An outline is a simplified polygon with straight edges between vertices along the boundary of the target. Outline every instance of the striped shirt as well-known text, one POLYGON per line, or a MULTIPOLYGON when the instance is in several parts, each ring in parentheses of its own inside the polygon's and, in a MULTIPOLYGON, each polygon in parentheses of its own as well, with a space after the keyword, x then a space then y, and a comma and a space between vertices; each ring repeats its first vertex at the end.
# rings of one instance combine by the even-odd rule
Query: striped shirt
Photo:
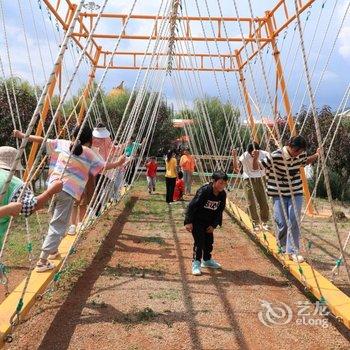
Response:
POLYGON ((64 174, 62 179, 63 185, 63 191, 69 194, 77 200, 79 201, 84 190, 90 175, 95 176, 102 171, 105 165, 105 161, 97 154, 92 150, 87 147, 83 146, 83 153, 79 156, 72 155, 66 168, 65 167, 67 163, 70 152, 69 147, 70 149, 71 142, 67 140, 55 139, 57 140, 47 140, 46 147, 47 153, 51 156, 50 163, 50 167, 52 167, 48 183, 50 185, 55 180, 60 179, 62 173, 65 168, 64 174))
POLYGON ((279 196, 279 189, 282 196, 302 195, 303 193, 302 181, 300 175, 300 168, 306 165, 307 160, 307 156, 305 152, 296 157, 291 157, 287 151, 287 147, 284 147, 273 152, 267 157, 262 160, 261 163, 266 169, 267 183, 267 194, 270 196, 279 196), (287 180, 290 179, 290 182, 287 180))

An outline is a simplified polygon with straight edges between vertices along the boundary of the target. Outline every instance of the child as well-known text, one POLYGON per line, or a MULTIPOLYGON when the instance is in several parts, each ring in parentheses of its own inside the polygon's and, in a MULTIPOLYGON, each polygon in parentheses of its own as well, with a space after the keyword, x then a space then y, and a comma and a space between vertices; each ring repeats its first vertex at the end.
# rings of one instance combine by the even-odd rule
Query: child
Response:
POLYGON ((150 158, 145 165, 146 169, 146 179, 147 177, 148 190, 149 194, 152 194, 152 190, 154 193, 156 189, 155 189, 157 170, 157 165, 156 158, 154 157, 150 157, 150 158))
POLYGON ((257 231, 261 228, 265 230, 269 229, 268 223, 269 217, 269 208, 265 188, 265 170, 263 169, 253 170, 253 162, 252 151, 257 150, 259 154, 259 161, 270 155, 269 153, 261 149, 258 143, 255 142, 248 145, 247 150, 239 158, 239 164, 237 160, 237 150, 232 150, 233 162, 233 168, 234 172, 239 173, 243 170, 243 185, 248 204, 248 210, 252 220, 254 230, 257 231), (257 204, 259 205, 260 212, 260 216, 258 215, 257 204))
MULTIPOLYGON (((107 129, 104 124, 100 122, 93 130, 92 149, 102 157, 106 162, 108 159, 112 160, 117 152, 117 147, 113 143, 110 136, 110 133, 107 129)), ((113 179, 113 171, 108 171, 103 174, 101 173, 97 174, 95 181, 96 190, 97 194, 95 201, 97 204, 96 216, 100 215, 101 210, 104 203, 107 199, 107 195, 106 190, 108 190, 113 179)))
MULTIPOLYGON (((106 163, 100 156, 90 149, 92 141, 92 130, 86 125, 81 131, 79 138, 75 147, 73 149, 73 143, 67 140, 58 139, 54 140, 47 140, 46 146, 48 154, 57 153, 58 157, 50 176, 48 183, 50 184, 57 179, 61 178, 62 174, 63 190, 57 195, 55 199, 52 218, 49 226, 48 233, 44 241, 40 258, 36 266, 36 272, 42 272, 53 269, 56 266, 47 260, 59 258, 58 248, 61 240, 66 231, 72 210, 73 204, 75 200, 79 201, 84 189, 90 175, 95 176, 105 168, 107 170, 115 168, 122 165, 125 157, 123 155, 117 162, 106 163), (69 156, 72 151, 70 159, 69 156)), ((30 136, 29 140, 36 142, 43 142, 43 138, 36 136, 30 136)), ((80 130, 78 125, 73 132, 74 138, 76 138, 80 130)))
POLYGON ((174 201, 178 201, 183 200, 183 198, 185 187, 185 183, 183 179, 183 175, 182 171, 179 171, 178 174, 175 186, 174 193, 174 201))
POLYGON ((177 161, 175 156, 175 152, 171 150, 170 149, 167 153, 165 161, 166 169, 165 177, 166 183, 166 202, 169 204, 173 202, 174 192, 176 182, 177 174, 177 161))
MULTIPOLYGON (((55 181, 48 189, 38 196, 35 197, 33 192, 27 187, 25 190, 20 200, 19 198, 25 184, 23 182, 20 178, 13 176, 1 203, 0 210, 0 245, 2 244, 3 238, 8 228, 10 221, 10 216, 15 216, 21 213, 26 217, 30 216, 35 211, 43 207, 46 202, 56 193, 60 192, 62 189, 62 181, 55 181)), ((15 160, 18 151, 15 148, 6 146, 2 146, 0 149, 0 193, 7 180, 11 167, 15 160)), ((16 170, 22 170, 22 166, 19 164, 16 170)))
POLYGON ((267 173, 267 195, 272 196, 275 220, 277 227, 277 241, 282 251, 290 256, 294 262, 302 263, 304 260, 303 256, 299 254, 300 226, 301 212, 303 200, 303 192, 302 181, 300 175, 300 168, 317 160, 319 149, 314 155, 307 157, 305 152, 307 148, 307 141, 301 136, 295 136, 289 140, 288 145, 271 153, 270 157, 267 157, 259 162, 259 155, 258 151, 253 151, 253 166, 254 170, 264 167, 267 173), (287 217, 285 217, 284 212, 286 213, 287 217))
POLYGON ((185 186, 186 195, 190 195, 191 194, 192 176, 195 169, 195 161, 188 148, 186 148, 183 152, 183 154, 180 159, 180 166, 184 176, 184 180, 185 186))
POLYGON ((226 201, 226 193, 224 189, 227 185, 228 178, 227 174, 221 171, 213 172, 212 178, 212 182, 201 187, 197 192, 195 196, 191 201, 188 206, 184 223, 187 231, 192 233, 194 240, 193 252, 192 273, 194 275, 201 275, 201 267, 213 268, 216 269, 221 268, 221 265, 211 258, 211 254, 214 242, 213 231, 218 225, 222 226, 222 216, 226 201))

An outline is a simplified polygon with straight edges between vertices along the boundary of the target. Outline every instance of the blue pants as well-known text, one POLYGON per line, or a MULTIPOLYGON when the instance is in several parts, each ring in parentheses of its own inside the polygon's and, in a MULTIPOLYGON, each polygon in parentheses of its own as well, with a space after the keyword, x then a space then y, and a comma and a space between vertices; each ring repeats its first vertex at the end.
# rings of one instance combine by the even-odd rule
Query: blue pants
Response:
POLYGON ((277 227, 277 240, 282 250, 289 254, 298 253, 299 251, 300 227, 301 212, 303 200, 303 195, 295 195, 294 198, 296 206, 294 209, 292 197, 285 197, 273 196, 274 217, 277 227), (283 213, 282 205, 282 201, 283 201, 287 216, 286 219, 283 213))

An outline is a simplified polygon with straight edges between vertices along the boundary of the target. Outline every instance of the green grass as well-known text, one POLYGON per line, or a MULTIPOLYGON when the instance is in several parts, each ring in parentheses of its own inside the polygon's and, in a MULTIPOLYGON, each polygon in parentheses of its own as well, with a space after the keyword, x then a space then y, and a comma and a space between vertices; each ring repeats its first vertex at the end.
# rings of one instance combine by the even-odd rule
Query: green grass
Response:
POLYGON ((151 293, 149 293, 149 298, 152 299, 168 300, 173 301, 180 300, 181 297, 180 292, 179 290, 174 289, 170 289, 168 290, 163 290, 151 293))
MULTIPOLYGON (((4 254, 5 264, 9 266, 28 266, 28 253, 26 235, 27 234, 26 230, 25 219, 22 217, 16 217, 13 221, 4 254)), ((42 243, 42 238, 47 232, 48 224, 51 216, 45 211, 41 211, 40 213, 34 214, 28 218, 29 224, 29 230, 30 240, 32 247, 32 252, 35 257, 39 255, 42 243), (41 225, 39 225, 38 218, 40 221, 41 225)))
POLYGON ((152 308, 146 307, 144 309, 140 310, 133 310, 120 316, 120 315, 116 316, 113 320, 112 323, 123 323, 127 325, 132 325, 141 323, 145 323, 149 322, 153 320, 159 316, 159 313, 155 312, 152 308))
POLYGON ((158 236, 152 236, 148 237, 145 237, 141 238, 141 242, 146 243, 154 243, 160 245, 165 245, 165 243, 166 243, 164 239, 158 236))
POLYGON ((141 277, 143 278, 147 276, 145 275, 158 276, 162 276, 165 274, 164 267, 163 267, 158 264, 154 264, 149 267, 140 267, 123 265, 118 263, 116 267, 107 266, 102 274, 105 275, 117 277, 125 276, 134 277, 141 277))

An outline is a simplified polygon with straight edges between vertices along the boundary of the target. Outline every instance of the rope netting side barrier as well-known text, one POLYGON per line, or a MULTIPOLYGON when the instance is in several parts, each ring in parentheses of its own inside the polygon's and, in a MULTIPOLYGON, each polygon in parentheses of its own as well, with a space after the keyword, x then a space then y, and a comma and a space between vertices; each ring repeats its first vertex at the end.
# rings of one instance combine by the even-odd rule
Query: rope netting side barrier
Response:
MULTIPOLYGON (((325 132, 317 110, 318 93, 334 57, 337 43, 348 18, 350 3, 338 20, 335 16, 340 5, 338 1, 294 1, 293 6, 282 1, 276 7, 284 5, 286 26, 278 26, 274 12, 266 11, 261 18, 256 16, 253 0, 248 0, 245 5, 251 19, 248 37, 242 17, 242 4, 235 0, 229 0, 241 47, 230 42, 230 21, 224 19, 226 15, 222 1, 194 0, 190 3, 178 0, 161 0, 140 64, 123 113, 117 124, 109 113, 103 87, 115 61, 139 0, 133 0, 120 26, 120 31, 102 71, 95 75, 101 49, 96 43, 96 36, 108 7, 108 0, 102 1, 89 29, 83 26, 82 16, 85 0, 75 5, 65 1, 67 22, 63 24, 54 15, 49 1, 38 1, 37 8, 29 1, 30 13, 26 12, 22 2, 18 0, 16 8, 25 45, 29 75, 34 87, 39 83, 27 33, 27 17, 31 18, 43 77, 46 82, 42 89, 35 90, 36 107, 26 126, 23 122, 16 92, 16 76, 12 61, 13 49, 8 39, 8 20, 4 3, 0 0, 1 32, 5 49, 0 55, 1 77, 16 139, 16 153, 4 176, 0 192, 0 201, 4 203, 20 169, 21 186, 15 201, 9 205, 11 217, 1 240, 0 261, 0 281, 8 298, 1 306, 7 313, 0 316, 0 331, 9 342, 15 327, 34 302, 57 288, 73 254, 77 251, 83 236, 114 203, 120 201, 140 175, 144 160, 148 158, 157 125, 157 117, 164 97, 163 93, 168 80, 173 91, 179 116, 192 122, 182 128, 191 153, 195 156, 200 183, 210 182, 211 173, 218 170, 230 173, 228 210, 255 235, 258 241, 298 278, 300 282, 350 328, 348 247, 350 227, 340 223, 336 212, 341 205, 332 198, 330 161, 345 119, 350 90, 348 84, 334 113, 329 128, 325 132), (86 128, 95 128, 103 124, 109 131, 111 145, 97 168, 95 185, 85 206, 79 209, 80 222, 74 234, 65 236, 50 262, 44 248, 38 258, 33 251, 33 230, 27 214, 23 221, 27 268, 22 284, 12 294, 9 285, 10 274, 6 263, 9 253, 9 239, 13 233, 15 204, 21 204, 35 189, 33 183, 48 162, 50 185, 36 200, 48 203, 54 213, 67 187, 67 180, 80 149, 87 149, 84 140, 86 128), (201 47, 192 37, 188 26, 193 10, 198 19, 198 28, 203 38, 201 47), (212 85, 208 86, 200 71, 204 63, 195 54, 206 51, 212 85), (219 136, 209 97, 214 94, 220 102, 216 110, 222 122, 219 136), (314 176, 311 192, 304 169, 307 165, 313 168, 314 176), (323 224, 330 233, 324 240, 312 227, 323 224), (321 202, 331 220, 326 222, 323 215, 309 213, 319 207, 321 202), (321 181, 325 186, 326 201, 317 197, 317 190, 321 181), (310 152, 305 141, 311 128, 315 135, 310 152), (323 268, 318 255, 321 250, 326 250, 327 268, 323 268), (40 286, 30 298, 27 292, 33 284, 40 286), (51 145, 61 145, 55 156, 50 149, 51 145), (215 19, 221 17, 218 36, 215 19), (77 86, 85 89, 76 99, 77 86), (73 33, 85 33, 78 41, 73 33), (44 37, 38 34, 44 22, 44 37), (228 71, 226 60, 230 60, 232 71, 228 71), (45 59, 50 61, 50 71, 46 68, 45 59), (176 52, 188 54, 178 59, 176 52), (331 283, 330 279, 339 284, 341 290, 331 283), (90 58, 96 46, 95 60, 90 58), (295 69, 300 69, 300 75, 294 76, 295 69), (72 132, 72 125, 80 126, 72 132), (22 160, 27 171, 22 171, 22 160)), ((35 213, 34 217, 43 238, 43 247, 48 244, 45 227, 39 214, 35 213)), ((87 187, 88 177, 82 180, 87 187)))

